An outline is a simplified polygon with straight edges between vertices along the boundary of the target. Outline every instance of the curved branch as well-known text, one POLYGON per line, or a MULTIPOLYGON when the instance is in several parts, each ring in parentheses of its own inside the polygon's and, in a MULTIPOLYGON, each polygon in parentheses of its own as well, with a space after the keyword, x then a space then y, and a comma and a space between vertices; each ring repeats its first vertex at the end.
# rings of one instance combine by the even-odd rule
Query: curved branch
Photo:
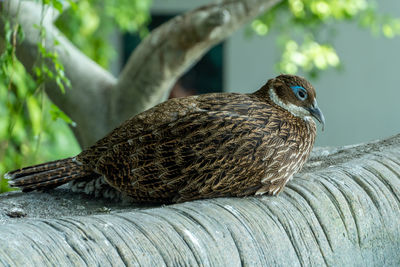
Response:
POLYGON ((400 261, 398 250, 400 241, 400 135, 382 141, 350 147, 333 149, 317 149, 304 172, 296 176, 278 197, 223 198, 197 201, 161 207, 142 207, 112 204, 100 199, 90 199, 58 189, 48 193, 21 194, 16 192, 0 196, 0 203, 3 208, 0 212, 0 263, 12 266, 26 264, 42 265, 56 262, 60 265, 124 265, 160 266, 196 265, 211 266, 274 266, 278 265, 287 266, 347 266, 354 265, 383 266, 396 266, 400 261), (20 215, 26 218, 11 218, 20 215))
POLYGON ((223 40, 247 22, 266 11, 281 0, 237 0, 233 1, 225 1, 221 3, 208 5, 174 18, 153 31, 136 49, 129 59, 118 80, 113 108, 114 114, 113 121, 121 122, 131 116, 151 107, 165 99, 166 94, 180 76, 206 52, 213 46, 223 40))
POLYGON ((100 121, 107 121, 109 108, 108 107, 110 91, 116 83, 116 79, 109 73, 85 55, 60 33, 53 24, 54 18, 59 14, 47 6, 43 8, 43 18, 42 15, 42 6, 38 3, 32 1, 12 0, 5 5, 4 10, 10 18, 13 18, 12 22, 20 24, 25 34, 25 39, 17 50, 18 57, 28 71, 32 72, 33 67, 39 58, 37 44, 40 40, 40 30, 34 25, 43 25, 46 32, 46 37, 45 41, 48 51, 56 51, 64 67, 66 75, 71 82, 71 87, 67 89, 64 95, 53 80, 46 80, 45 85, 46 91, 51 100, 72 118, 76 123, 77 127, 73 129, 78 139, 83 146, 91 144, 109 131, 108 126, 100 121), (55 45, 57 39, 58 45, 55 45))
MULTIPOLYGON (((83 54, 64 37, 53 25, 54 17, 59 14, 46 7, 43 22, 46 32, 46 41, 49 51, 58 51, 59 57, 65 68, 66 76, 71 80, 71 86, 63 95, 53 81, 46 81, 46 90, 52 101, 70 116, 78 124, 74 131, 82 146, 89 146, 127 118, 153 106, 161 101, 175 81, 211 47, 225 38, 248 21, 267 10, 281 0, 231 0, 203 7, 175 18, 154 31, 147 37, 133 53, 117 82, 114 77, 83 54), (59 45, 53 46, 56 38, 59 45)), ((38 3, 19 0, 11 0, 7 10, 16 23, 20 23, 27 34, 25 40, 17 51, 20 59, 28 70, 31 70, 38 56, 36 45, 39 39, 39 30, 31 25, 39 25, 42 17, 41 12, 41 7, 38 3)))

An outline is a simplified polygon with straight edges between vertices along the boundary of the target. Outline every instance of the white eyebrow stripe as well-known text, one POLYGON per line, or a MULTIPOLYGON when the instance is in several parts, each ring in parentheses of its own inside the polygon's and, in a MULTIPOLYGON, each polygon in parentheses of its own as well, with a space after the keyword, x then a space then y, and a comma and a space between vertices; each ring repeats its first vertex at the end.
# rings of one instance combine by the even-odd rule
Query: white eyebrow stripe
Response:
POLYGON ((282 101, 278 96, 273 89, 274 88, 270 88, 269 91, 270 98, 274 103, 283 108, 291 113, 295 116, 305 119, 308 117, 310 117, 310 113, 306 110, 303 108, 290 103, 287 104, 282 101))

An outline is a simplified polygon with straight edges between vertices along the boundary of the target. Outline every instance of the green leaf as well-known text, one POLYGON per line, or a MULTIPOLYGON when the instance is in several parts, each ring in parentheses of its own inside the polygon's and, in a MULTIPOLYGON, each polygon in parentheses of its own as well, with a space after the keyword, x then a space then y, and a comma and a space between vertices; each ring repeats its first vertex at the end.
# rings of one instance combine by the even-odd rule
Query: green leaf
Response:
POLYGON ((78 8, 78 7, 74 0, 68 0, 67 2, 69 3, 72 10, 76 11, 78 8))
POLYGON ((61 1, 56 0, 52 0, 52 3, 53 7, 61 13, 63 12, 63 5, 61 1))
POLYGON ((68 124, 72 125, 74 126, 75 124, 71 119, 70 117, 66 115, 63 111, 58 108, 59 107, 51 103, 51 107, 50 111, 51 117, 53 121, 59 119, 61 119, 68 124))

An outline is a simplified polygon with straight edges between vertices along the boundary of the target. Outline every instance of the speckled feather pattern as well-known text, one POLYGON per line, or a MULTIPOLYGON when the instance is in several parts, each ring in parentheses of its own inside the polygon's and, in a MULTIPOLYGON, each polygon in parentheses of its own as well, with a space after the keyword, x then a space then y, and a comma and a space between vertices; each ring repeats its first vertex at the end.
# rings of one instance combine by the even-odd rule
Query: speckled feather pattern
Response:
POLYGON ((265 102, 258 95, 228 94, 210 94, 182 99, 173 99, 157 106, 129 120, 91 148, 78 156, 77 160, 92 167, 98 173, 103 174, 110 185, 126 193, 138 201, 167 203, 222 196, 242 196, 254 194, 258 192, 279 193, 290 177, 302 167, 314 143, 315 125, 312 119, 308 122, 296 117, 272 103, 265 102))
MULTIPOLYGON (((128 120, 94 145, 76 156, 73 162, 69 161, 71 173, 76 170, 85 171, 84 179, 102 175, 111 186, 133 198, 137 202, 167 203, 188 201, 196 199, 226 196, 243 196, 266 193, 275 195, 281 191, 292 176, 301 169, 312 149, 316 133, 316 126, 311 118, 306 120, 295 116, 270 100, 267 94, 271 83, 267 83, 264 87, 252 94, 216 93, 168 100, 128 120)), ((24 187, 22 179, 16 186, 24 187)))

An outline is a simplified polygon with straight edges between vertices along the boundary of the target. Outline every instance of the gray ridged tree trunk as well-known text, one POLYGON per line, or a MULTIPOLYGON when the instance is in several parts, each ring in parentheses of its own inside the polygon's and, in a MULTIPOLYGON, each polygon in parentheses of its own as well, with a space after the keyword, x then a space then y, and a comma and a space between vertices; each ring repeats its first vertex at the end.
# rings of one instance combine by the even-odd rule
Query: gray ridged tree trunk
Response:
POLYGON ((223 198, 197 201, 165 206, 146 207, 129 204, 110 203, 104 200, 90 198, 59 189, 46 193, 9 193, 0 196, 0 265, 9 266, 31 265, 40 266, 50 265, 131 266, 330 266, 400 266, 400 135, 382 141, 344 148, 317 149, 305 169, 293 179, 278 197, 223 198))
MULTIPOLYGON (((72 193, 62 188, 46 193, 24 193, 16 192, 0 195, 0 265, 9 266, 32 265, 80 265, 193 266, 272 266, 276 265, 297 266, 325 265, 336 266, 391 266, 400 264, 400 135, 382 141, 345 148, 317 149, 307 166, 278 197, 223 198, 197 201, 167 206, 143 207, 128 203, 123 204, 72 193)), ((123 120, 161 101, 177 78, 213 45, 222 40, 243 24, 268 9, 280 0, 234 0, 224 1, 195 10, 168 22, 150 35, 132 55, 120 77, 116 78, 85 56, 54 28, 52 23, 57 14, 51 10, 45 13, 44 23, 47 33, 47 43, 51 45, 56 37, 61 45, 51 48, 58 52, 73 85, 63 95, 51 81, 46 84, 46 90, 51 99, 78 124, 74 131, 82 146, 90 145, 123 120)), ((27 37, 17 51, 24 65, 29 69, 37 56, 35 46, 39 36, 35 27, 29 27, 40 22, 40 7, 32 1, 5 1, 3 11, 11 14, 12 22, 21 24, 27 37)))

